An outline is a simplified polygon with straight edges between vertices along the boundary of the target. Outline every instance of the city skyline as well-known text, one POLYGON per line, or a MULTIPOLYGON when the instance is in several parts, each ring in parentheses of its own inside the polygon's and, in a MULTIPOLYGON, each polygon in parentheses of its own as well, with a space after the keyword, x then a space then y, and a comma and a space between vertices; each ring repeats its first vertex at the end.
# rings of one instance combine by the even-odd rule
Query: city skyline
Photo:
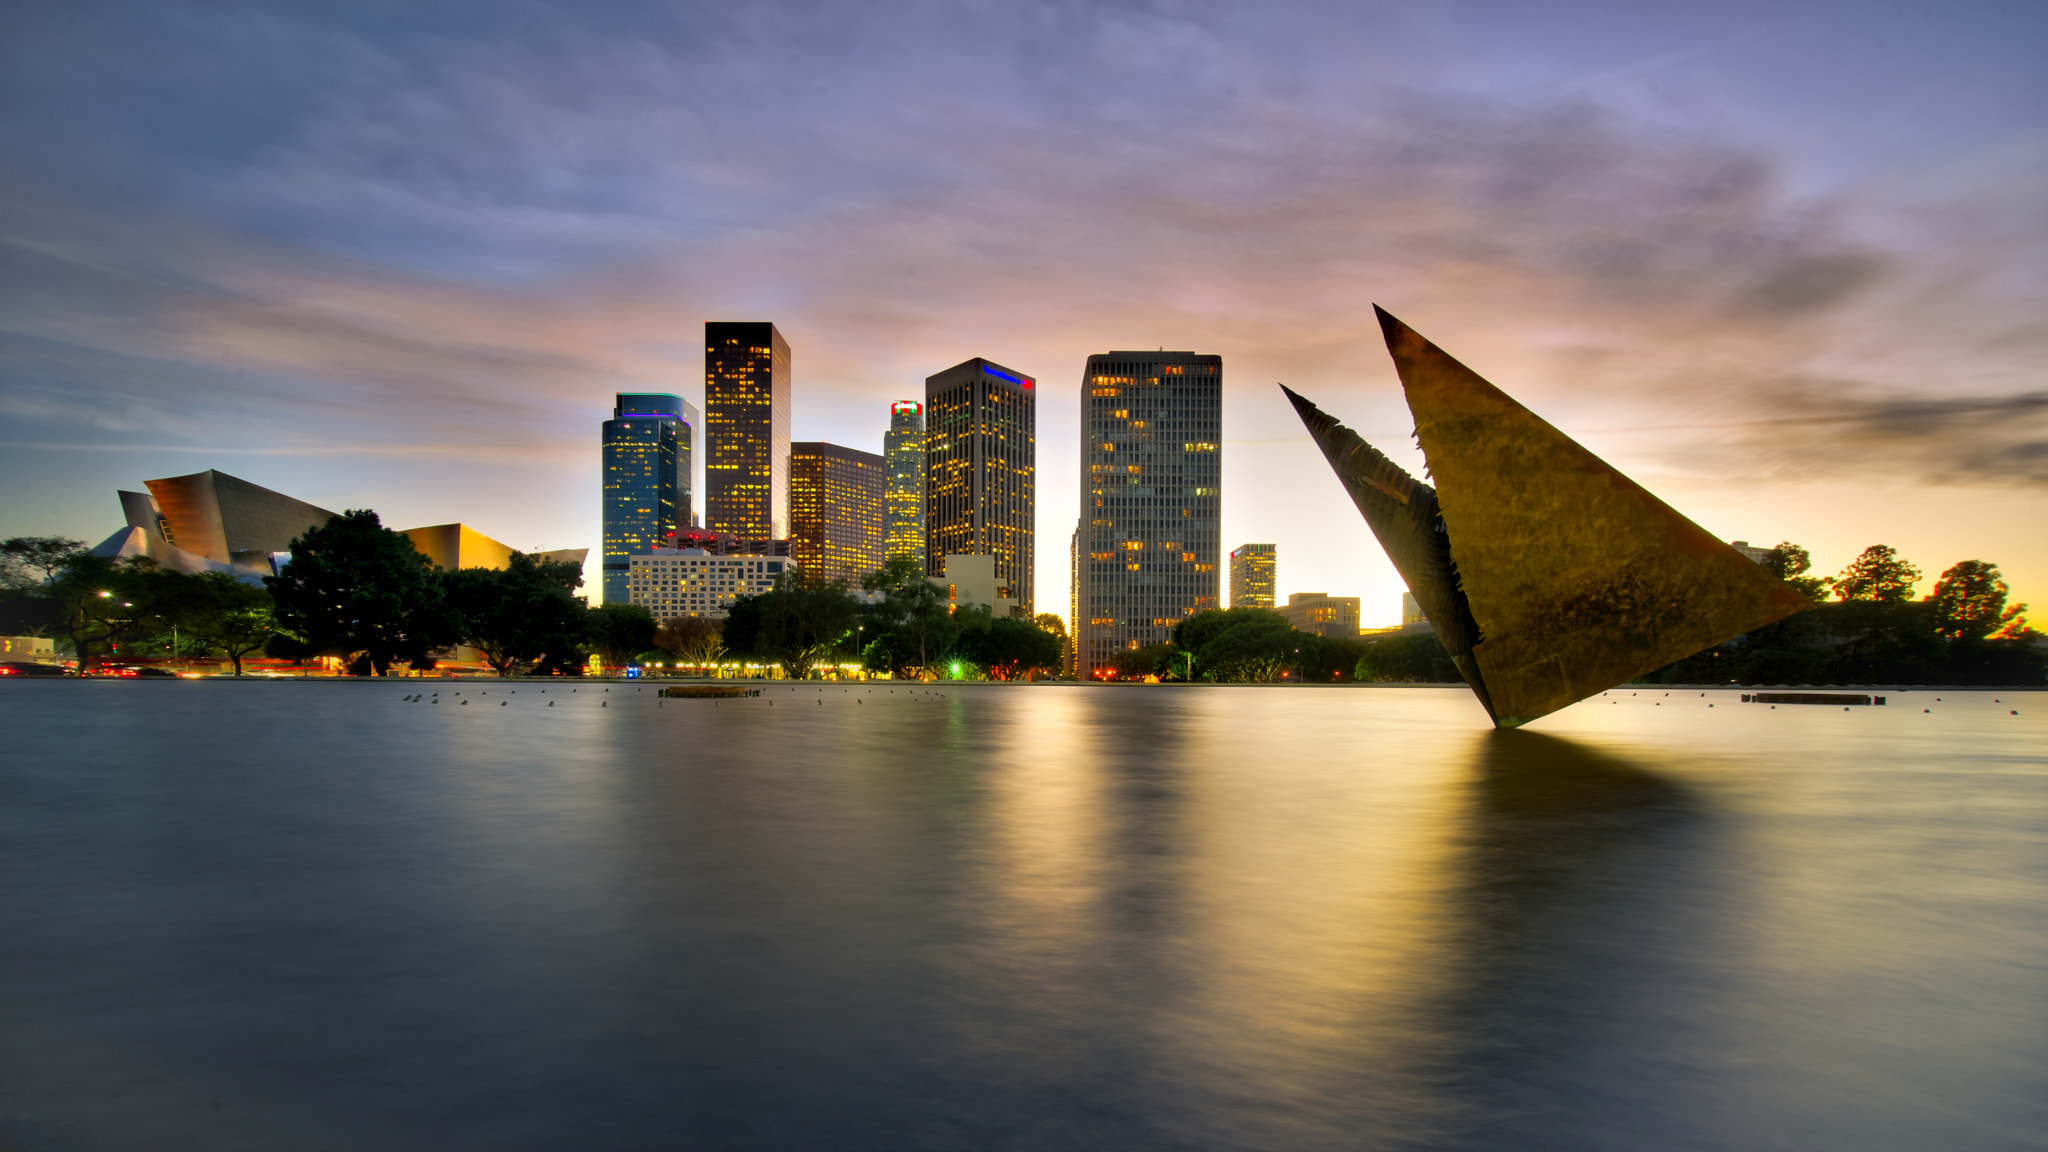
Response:
MULTIPOLYGON (((2043 76, 2028 54, 2048 15, 1987 7, 1855 12, 1775 5, 1653 12, 1574 2, 1534 17, 1475 4, 1355 10, 1312 5, 1069 12, 1043 23, 999 11, 822 15, 794 8, 636 16, 537 3, 498 26, 431 2, 385 18, 318 4, 271 13, 116 5, 10 12, 0 42, 0 173, 8 207, 0 275, 0 519, 12 533, 99 538, 122 522, 109 490, 212 467, 334 507, 374 507, 396 523, 440 522, 452 498, 479 530, 519 547, 601 544, 590 428, 619 391, 701 396, 703 323, 732 316, 772 318, 804 354, 792 374, 791 437, 880 450, 887 410, 932 369, 988 350, 1040 380, 1069 380, 1098 348, 1197 347, 1226 357, 1223 533, 1285 550, 1278 591, 1360 595, 1367 625, 1397 623, 1401 586, 1313 455, 1274 382, 1306 393, 1413 470, 1409 420, 1374 330, 1370 302, 1383 302, 1720 538, 1805 544, 1825 574, 1881 541, 1934 576, 1967 557, 2000 563, 2020 600, 2048 599, 2048 490, 2040 302, 2043 76), (819 86, 741 101, 741 77, 771 57, 819 86), (974 61, 969 94, 937 107, 920 94, 966 67, 962 44, 1007 46, 974 61)), ((1077 400, 1058 388, 1041 399, 1036 533, 1062 541, 1078 498, 1077 400)), ((1037 607, 1066 605, 1067 558, 1048 546, 1035 559, 1037 607)))

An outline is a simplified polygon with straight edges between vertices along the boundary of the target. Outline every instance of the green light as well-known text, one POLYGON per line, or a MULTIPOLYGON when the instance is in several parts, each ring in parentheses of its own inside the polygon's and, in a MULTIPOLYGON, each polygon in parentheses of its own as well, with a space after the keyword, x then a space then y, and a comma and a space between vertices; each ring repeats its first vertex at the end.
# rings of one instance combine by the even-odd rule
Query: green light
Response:
POLYGON ((957 661, 952 664, 952 674, 956 679, 960 678, 961 672, 961 664, 957 661))

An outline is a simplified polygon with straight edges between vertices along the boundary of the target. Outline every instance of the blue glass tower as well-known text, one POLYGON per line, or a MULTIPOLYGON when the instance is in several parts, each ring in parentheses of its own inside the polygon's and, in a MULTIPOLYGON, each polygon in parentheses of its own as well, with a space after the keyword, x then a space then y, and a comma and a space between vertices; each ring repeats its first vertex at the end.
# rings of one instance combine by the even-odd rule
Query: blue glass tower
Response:
POLYGON ((648 554, 655 546, 669 546, 671 533, 696 525, 694 471, 696 430, 702 423, 695 406, 671 394, 619 393, 612 418, 603 424, 603 598, 606 603, 628 603, 631 556, 648 554))

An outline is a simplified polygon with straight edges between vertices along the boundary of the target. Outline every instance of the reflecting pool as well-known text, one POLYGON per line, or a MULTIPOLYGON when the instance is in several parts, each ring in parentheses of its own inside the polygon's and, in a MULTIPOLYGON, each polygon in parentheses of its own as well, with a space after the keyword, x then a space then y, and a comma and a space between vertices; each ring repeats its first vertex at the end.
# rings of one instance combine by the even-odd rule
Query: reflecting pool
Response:
POLYGON ((758 700, 664 701, 638 684, 57 682, 0 685, 0 1146, 36 1149, 1841 1149, 2038 1149, 2048 1107, 2048 694, 1892 693, 1885 708, 1760 708, 1727 693, 1618 690, 1514 732, 1493 732, 1463 689, 774 686, 758 700))

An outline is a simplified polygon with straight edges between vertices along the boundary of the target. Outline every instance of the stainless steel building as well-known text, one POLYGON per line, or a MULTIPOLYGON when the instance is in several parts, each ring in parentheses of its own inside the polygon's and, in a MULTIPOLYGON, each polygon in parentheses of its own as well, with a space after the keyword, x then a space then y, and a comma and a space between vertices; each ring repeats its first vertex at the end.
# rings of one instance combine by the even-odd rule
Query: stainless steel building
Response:
POLYGON ((1116 653, 1170 640, 1172 628, 1189 615, 1219 607, 1221 357, 1193 352, 1108 352, 1089 357, 1082 384, 1080 539, 1076 547, 1075 641, 1079 676, 1096 678, 1116 653))

